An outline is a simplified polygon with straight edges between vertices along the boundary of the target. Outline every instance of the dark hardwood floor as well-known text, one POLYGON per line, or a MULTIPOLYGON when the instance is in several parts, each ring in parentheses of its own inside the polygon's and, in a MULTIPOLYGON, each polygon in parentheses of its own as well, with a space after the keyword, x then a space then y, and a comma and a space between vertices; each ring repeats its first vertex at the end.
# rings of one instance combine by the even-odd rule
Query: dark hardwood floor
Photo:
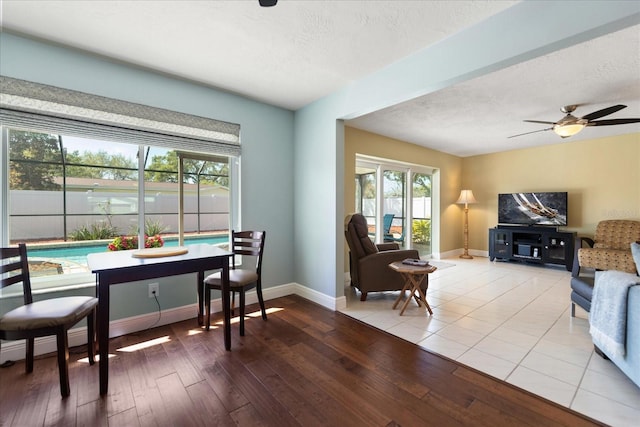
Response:
POLYGON ((450 360, 430 353, 414 345, 336 312, 331 311, 297 296, 289 296, 266 302, 271 311, 267 323, 258 317, 246 320, 246 337, 239 337, 237 323, 232 328, 232 352, 224 351, 222 331, 219 327, 207 332, 198 328, 195 319, 117 338, 111 340, 110 383, 108 395, 100 399, 98 387, 98 367, 78 360, 87 356, 83 348, 72 348, 70 368, 71 396, 65 399, 60 397, 56 361, 53 355, 37 359, 33 374, 25 375, 23 361, 0 371, 0 426, 80 425, 95 426, 215 426, 219 425, 264 426, 452 426, 459 425, 514 426, 599 425, 593 420, 450 360))

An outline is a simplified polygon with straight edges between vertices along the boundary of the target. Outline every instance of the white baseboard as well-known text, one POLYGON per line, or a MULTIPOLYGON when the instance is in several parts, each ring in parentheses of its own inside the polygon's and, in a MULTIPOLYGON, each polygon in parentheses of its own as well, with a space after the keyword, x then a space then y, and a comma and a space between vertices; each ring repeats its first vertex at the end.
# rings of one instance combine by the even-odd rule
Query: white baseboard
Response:
MULTIPOLYGON (((440 253, 433 257, 435 259, 439 259, 454 258, 458 257, 464 253, 464 249, 460 248, 461 249, 456 249, 446 252, 440 253)), ((473 249, 469 249, 468 252, 471 256, 480 257, 488 258, 488 251, 479 250, 473 249)))
MULTIPOLYGON (((197 303, 170 309, 162 310, 159 322, 157 312, 151 313, 110 321, 109 333, 111 338, 136 332, 153 327, 165 325, 195 318, 197 314, 197 303)), ((292 283, 263 289, 263 296, 266 301, 288 295, 295 294, 335 311, 346 307, 346 297, 335 298, 310 289, 296 283, 292 283)), ((25 340, 17 341, 3 341, 0 351, 0 364, 8 360, 21 360, 25 358, 25 340)), ((55 335, 35 339, 35 355, 45 354, 55 352, 57 347, 55 335)), ((87 341, 87 334, 86 327, 80 327, 69 330, 68 337, 70 347, 84 345, 87 341)), ((221 299, 216 299, 211 301, 211 313, 222 311, 221 299)), ((246 304, 252 304, 258 302, 255 290, 246 293, 246 304)))

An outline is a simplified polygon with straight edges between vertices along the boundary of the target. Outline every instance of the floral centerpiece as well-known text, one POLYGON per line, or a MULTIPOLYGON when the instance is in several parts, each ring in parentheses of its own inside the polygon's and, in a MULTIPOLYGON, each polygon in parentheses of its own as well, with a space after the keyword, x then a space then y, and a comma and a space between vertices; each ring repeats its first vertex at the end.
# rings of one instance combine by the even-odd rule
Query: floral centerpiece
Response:
MULTIPOLYGON (((138 249, 138 236, 118 236, 113 239, 112 242, 108 244, 108 250, 111 251, 138 249)), ((159 234, 153 236, 149 236, 145 235, 145 248, 152 248, 161 247, 165 244, 162 238, 159 234)))

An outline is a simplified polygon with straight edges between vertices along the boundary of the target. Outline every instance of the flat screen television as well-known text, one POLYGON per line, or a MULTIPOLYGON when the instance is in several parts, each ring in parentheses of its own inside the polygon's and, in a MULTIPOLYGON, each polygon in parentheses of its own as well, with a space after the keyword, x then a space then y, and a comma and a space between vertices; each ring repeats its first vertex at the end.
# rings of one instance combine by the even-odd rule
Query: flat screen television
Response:
POLYGON ((529 192, 527 193, 520 193, 498 194, 498 223, 507 225, 552 226, 567 226, 568 192, 529 192))

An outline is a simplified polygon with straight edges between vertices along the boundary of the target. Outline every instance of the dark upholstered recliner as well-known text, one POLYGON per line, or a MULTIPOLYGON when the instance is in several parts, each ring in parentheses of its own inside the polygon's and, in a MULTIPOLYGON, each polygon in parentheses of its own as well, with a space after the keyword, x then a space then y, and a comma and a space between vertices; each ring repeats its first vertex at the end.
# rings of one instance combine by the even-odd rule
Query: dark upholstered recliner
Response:
POLYGON ((640 240, 640 221, 626 220, 605 220, 599 222, 593 239, 585 237, 577 237, 574 246, 574 262, 572 271, 571 286, 572 316, 575 316, 575 304, 590 312, 594 281, 594 271, 599 270, 617 270, 632 273, 636 273, 636 267, 631 252, 630 243, 640 240))
POLYGON ((410 258, 419 259, 419 254, 417 250, 400 250, 397 243, 386 243, 378 245, 374 244, 369 237, 366 218, 360 214, 347 215, 345 222, 345 237, 350 250, 350 269, 351 285, 361 290, 361 300, 365 302, 368 292, 402 290, 404 283, 402 276, 388 267, 390 263, 410 258))

